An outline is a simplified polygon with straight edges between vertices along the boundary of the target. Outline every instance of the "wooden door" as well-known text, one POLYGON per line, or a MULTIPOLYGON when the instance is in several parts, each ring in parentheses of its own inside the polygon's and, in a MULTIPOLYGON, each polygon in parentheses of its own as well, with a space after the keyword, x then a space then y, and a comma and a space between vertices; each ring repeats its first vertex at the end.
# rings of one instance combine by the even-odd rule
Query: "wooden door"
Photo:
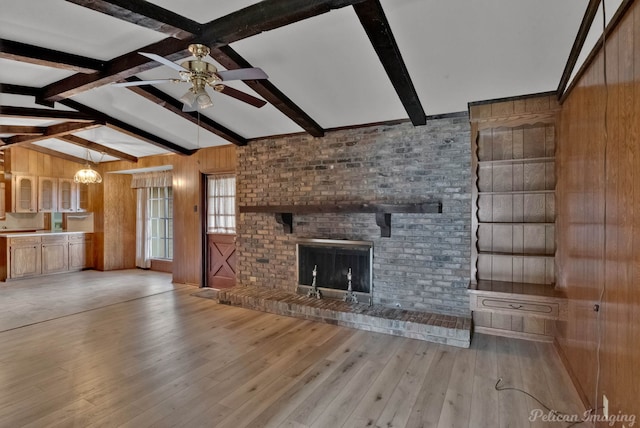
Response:
POLYGON ((235 235, 231 234, 207 234, 207 286, 214 288, 228 288, 234 286, 236 282, 236 258, 235 235))

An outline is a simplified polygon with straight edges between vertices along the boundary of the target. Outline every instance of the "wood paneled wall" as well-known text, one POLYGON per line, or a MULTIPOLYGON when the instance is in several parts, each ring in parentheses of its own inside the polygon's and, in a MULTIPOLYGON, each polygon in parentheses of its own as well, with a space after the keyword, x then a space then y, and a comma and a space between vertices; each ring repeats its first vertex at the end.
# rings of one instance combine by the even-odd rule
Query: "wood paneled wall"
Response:
POLYGON ((609 84, 605 86, 604 55, 602 50, 562 105, 558 130, 557 169, 558 176, 557 197, 557 286, 565 288, 569 299, 569 319, 559 326, 558 345, 567 365, 589 406, 602 406, 602 393, 608 397, 611 414, 633 414, 640 418, 640 253, 640 4, 634 3, 606 42, 606 76, 609 84), (594 311, 595 304, 600 304, 600 312, 594 311), (598 348, 600 344, 600 362, 598 366, 598 348))
POLYGON ((103 176, 103 185, 99 187, 102 195, 96 195, 95 228, 97 248, 97 268, 103 270, 123 269, 135 267, 135 190, 130 188, 130 175, 108 174, 112 171, 163 165, 173 165, 174 225, 174 244, 173 281, 179 283, 200 284, 201 272, 202 242, 200 216, 202 214, 200 204, 201 174, 234 171, 236 163, 236 153, 234 145, 203 149, 192 156, 168 155, 145 157, 134 163, 121 161, 102 164, 99 169, 103 176))

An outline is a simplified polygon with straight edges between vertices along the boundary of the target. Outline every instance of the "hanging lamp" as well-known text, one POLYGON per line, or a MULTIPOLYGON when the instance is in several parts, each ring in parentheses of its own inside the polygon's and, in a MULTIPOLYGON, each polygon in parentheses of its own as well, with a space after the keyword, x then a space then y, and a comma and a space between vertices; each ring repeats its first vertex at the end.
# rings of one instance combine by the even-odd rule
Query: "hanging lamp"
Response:
POLYGON ((102 178, 100 174, 96 170, 92 169, 90 165, 91 159, 91 155, 89 149, 87 149, 87 162, 84 168, 77 171, 74 176, 74 182, 78 183, 87 184, 96 184, 102 182, 102 178))

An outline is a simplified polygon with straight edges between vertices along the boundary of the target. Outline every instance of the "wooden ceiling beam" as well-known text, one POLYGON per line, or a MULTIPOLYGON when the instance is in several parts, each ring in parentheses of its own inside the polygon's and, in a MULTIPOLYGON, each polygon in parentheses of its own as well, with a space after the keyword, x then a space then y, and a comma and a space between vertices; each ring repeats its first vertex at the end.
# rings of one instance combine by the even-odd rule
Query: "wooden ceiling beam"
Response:
POLYGON ((63 119, 77 121, 92 121, 96 119, 94 116, 82 112, 45 109, 23 107, 5 106, 0 106, 0 116, 7 117, 16 117, 36 119, 63 119))
POLYGON ((95 128, 105 124, 102 122, 65 122, 53 125, 52 125, 45 128, 45 132, 40 135, 17 135, 2 139, 5 145, 5 146, 12 145, 21 145, 27 143, 31 143, 57 137, 84 130, 95 128))
POLYGON ((0 125, 0 134, 7 134, 30 135, 41 135, 46 131, 46 127, 30 126, 8 125, 0 125))
POLYGON ((135 156, 133 156, 117 150, 109 148, 105 146, 89 140, 77 136, 75 135, 70 134, 58 137, 59 140, 85 148, 99 152, 119 159, 136 163, 139 159, 135 156))
POLYGON ((9 40, 4 39, 0 39, 0 58, 29 63, 48 67, 74 71, 78 73, 92 73, 102 70, 104 63, 99 60, 59 51, 9 40))
POLYGON ((200 32, 200 24, 183 16, 149 2, 141 0, 65 0, 67 1, 113 17, 128 22, 156 31, 181 40, 187 39, 200 32))
POLYGON ((20 95, 31 96, 37 97, 40 93, 40 89, 38 88, 12 84, 0 83, 0 93, 20 95))
POLYGON ((172 61, 176 61, 189 56, 188 45, 185 41, 172 38, 167 38, 123 55, 107 62, 102 72, 90 74, 75 74, 59 81, 49 84, 42 89, 42 99, 49 101, 59 101, 102 86, 119 81, 138 73, 155 68, 162 65, 138 53, 138 51, 158 54, 172 61))
POLYGON ((303 0, 264 0, 202 25, 202 30, 198 38, 199 42, 206 44, 213 48, 224 46, 242 39, 284 26, 341 8, 359 3, 365 0, 317 0, 313 1, 303 0))
MULTIPOLYGON (((312 136, 319 137, 323 136, 325 131, 319 124, 274 85, 269 80, 252 80, 243 82, 297 124, 312 136)), ((212 50, 210 55, 219 63, 228 69, 249 68, 253 66, 229 46, 221 46, 212 50)))
POLYGON ((66 99, 59 102, 62 104, 96 118, 101 121, 105 122, 106 126, 110 128, 131 136, 171 152, 183 155, 189 155, 194 154, 195 150, 188 149, 175 143, 169 141, 117 119, 107 115, 92 108, 73 100, 66 99))
POLYGON ((426 124, 426 116, 403 59, 379 0, 365 0, 367 1, 353 5, 355 11, 377 54, 413 125, 417 126, 426 124))
POLYGON ((138 73, 157 67, 158 63, 138 54, 138 51, 158 54, 172 61, 178 60, 191 55, 187 49, 189 42, 196 42, 215 47, 219 47, 265 31, 273 29, 340 8, 355 4, 365 0, 316 0, 312 2, 305 0, 265 0, 202 25, 199 35, 181 40, 170 37, 108 61, 102 72, 90 74, 77 74, 53 83, 43 88, 43 100, 56 101, 74 96, 89 90, 130 77, 138 73))
MULTIPOLYGON (((152 86, 130 86, 126 88, 193 123, 200 126, 204 129, 215 134, 236 145, 242 146, 247 144, 247 140, 243 137, 204 115, 200 114, 198 119, 198 112, 182 112, 183 105, 180 101, 152 86)), ((132 82, 141 80, 134 76, 125 80, 132 82)))
POLYGON ((36 144, 26 143, 20 146, 40 153, 41 153, 73 162, 78 163, 83 165, 87 163, 86 160, 75 156, 63 153, 44 147, 38 145, 36 144))

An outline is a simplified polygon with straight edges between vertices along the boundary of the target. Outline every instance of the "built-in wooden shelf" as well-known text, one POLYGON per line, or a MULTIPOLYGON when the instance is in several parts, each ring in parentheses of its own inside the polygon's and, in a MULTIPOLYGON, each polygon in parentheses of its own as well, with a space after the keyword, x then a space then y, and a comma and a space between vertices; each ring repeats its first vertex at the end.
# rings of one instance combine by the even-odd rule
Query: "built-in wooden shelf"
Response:
POLYGON ((510 159, 490 160, 486 160, 478 161, 478 164, 483 165, 501 165, 501 164, 505 165, 525 163, 539 163, 554 162, 556 157, 537 157, 535 158, 530 158, 510 159))
POLYGON ((552 194, 556 192, 553 190, 522 190, 520 191, 488 191, 478 192, 479 195, 518 195, 523 194, 521 195, 530 194, 552 194))
POLYGON ((555 226, 555 222, 478 222, 478 225, 504 225, 525 226, 555 226))
POLYGON ((271 205, 249 206, 239 206, 239 213, 271 213, 275 214, 277 222, 282 225, 285 233, 292 233, 293 229, 293 215, 336 213, 372 213, 376 215, 376 222, 381 230, 381 237, 391 237, 391 213, 442 213, 442 203, 439 201, 430 201, 428 202, 393 204, 387 203, 336 204, 300 205, 271 205))
POLYGON ((479 251, 477 255, 488 255, 507 256, 515 258, 521 257, 536 258, 554 258, 554 254, 536 253, 523 253, 511 252, 479 251))
POLYGON ((485 280, 478 280, 469 284, 469 292, 473 294, 482 294, 488 296, 497 294, 506 297, 535 296, 539 297, 566 298, 566 294, 561 290, 556 288, 551 284, 543 284, 486 280, 485 280))

